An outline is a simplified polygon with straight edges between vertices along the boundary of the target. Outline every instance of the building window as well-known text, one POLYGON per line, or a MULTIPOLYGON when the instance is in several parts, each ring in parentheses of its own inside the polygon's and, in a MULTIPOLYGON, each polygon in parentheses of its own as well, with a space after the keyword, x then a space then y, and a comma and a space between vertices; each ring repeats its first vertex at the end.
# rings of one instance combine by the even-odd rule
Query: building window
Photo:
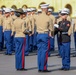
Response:
POLYGON ((16 5, 12 5, 11 8, 16 9, 17 9, 16 5))
POLYGON ((2 9, 7 7, 4 5, 1 6, 2 9))
POLYGON ((72 13, 72 6, 70 4, 66 4, 68 5, 64 6, 70 10, 70 16, 72 13))
POLYGON ((23 5, 23 6, 21 7, 25 9, 29 7, 27 5, 23 5))

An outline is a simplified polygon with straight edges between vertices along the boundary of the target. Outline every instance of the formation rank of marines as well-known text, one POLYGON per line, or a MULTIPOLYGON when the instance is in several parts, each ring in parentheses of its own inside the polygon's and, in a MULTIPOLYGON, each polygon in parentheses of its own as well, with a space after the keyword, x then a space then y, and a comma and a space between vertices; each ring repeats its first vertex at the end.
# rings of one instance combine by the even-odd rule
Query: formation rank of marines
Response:
MULTIPOLYGON (((38 72, 49 72, 47 68, 48 64, 47 65, 48 58, 51 54, 51 50, 54 50, 54 40, 56 33, 57 35, 58 47, 59 55, 62 59, 62 68, 59 70, 63 70, 65 71, 70 70, 70 40, 71 42, 70 37, 71 35, 74 28, 74 30, 74 37, 76 38, 76 24, 74 20, 74 27, 71 25, 71 21, 72 21, 69 15, 70 12, 69 9, 65 8, 59 11, 59 16, 60 17, 56 18, 52 15, 52 10, 53 9, 49 8, 49 4, 44 4, 40 5, 41 9, 38 9, 37 13, 35 8, 30 8, 24 9, 20 8, 16 10, 12 8, 6 8, 0 9, 0 49, 2 52, 3 48, 3 47, 5 43, 6 50, 5 55, 12 55, 12 51, 15 51, 15 59, 16 69, 19 70, 26 70, 25 67, 25 56, 28 56, 29 54, 29 52, 33 52, 33 51, 37 50, 38 54, 37 52, 38 70, 38 72)), ((75 40, 75 50, 76 48, 76 39, 75 40)), ((75 55, 73 56, 76 56, 76 52, 75 55)))

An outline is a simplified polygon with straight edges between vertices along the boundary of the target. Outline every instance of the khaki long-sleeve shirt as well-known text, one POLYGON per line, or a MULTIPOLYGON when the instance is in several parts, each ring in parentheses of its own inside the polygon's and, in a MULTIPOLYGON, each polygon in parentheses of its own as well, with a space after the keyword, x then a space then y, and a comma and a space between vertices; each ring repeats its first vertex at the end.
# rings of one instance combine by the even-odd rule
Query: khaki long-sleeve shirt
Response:
POLYGON ((3 22, 3 31, 6 31, 11 30, 12 32, 13 23, 13 19, 11 17, 5 18, 7 17, 4 17, 3 22))
POLYGON ((76 32, 76 19, 74 19, 73 31, 76 32))
MULTIPOLYGON (((68 35, 71 35, 73 31, 73 26, 71 25, 68 31, 68 35)), ((72 23, 72 20, 70 16, 68 14, 67 20, 71 22, 69 23, 72 23)))
POLYGON ((43 13, 39 15, 35 18, 35 23, 37 28, 37 32, 40 33, 48 32, 50 29, 50 34, 52 30, 53 31, 52 25, 52 21, 49 16, 47 16, 45 12, 41 12, 43 13))
POLYGON ((0 15, 0 26, 3 26, 3 15, 0 15))
POLYGON ((17 18, 13 23, 13 30, 11 31, 15 32, 15 37, 25 37, 25 34, 23 32, 26 30, 25 25, 25 21, 23 19, 19 18, 17 18))
POLYGON ((55 24, 55 20, 56 20, 54 16, 52 15, 48 16, 52 19, 53 25, 55 24))
POLYGON ((52 29, 53 27, 52 31, 53 30, 51 33, 54 37, 54 25, 56 20, 54 16, 52 14, 50 15, 49 16, 52 21, 52 29))
POLYGON ((28 18, 30 23, 29 24, 29 31, 33 31, 31 32, 34 33, 34 27, 35 21, 33 15, 30 15, 26 17, 28 18))

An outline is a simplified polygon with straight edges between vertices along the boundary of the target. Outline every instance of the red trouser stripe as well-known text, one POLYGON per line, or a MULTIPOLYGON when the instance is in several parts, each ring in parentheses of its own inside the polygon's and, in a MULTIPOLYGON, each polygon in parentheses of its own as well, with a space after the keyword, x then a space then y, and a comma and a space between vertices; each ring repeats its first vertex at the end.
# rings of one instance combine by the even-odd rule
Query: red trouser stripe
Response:
POLYGON ((25 58, 24 54, 26 42, 26 38, 24 38, 24 40, 22 50, 22 68, 24 68, 25 64, 25 58))
POLYGON ((50 38, 48 41, 48 52, 50 49, 50 38))
POLYGON ((47 64, 48 56, 48 52, 47 50, 46 55, 44 66, 44 70, 47 70, 47 64))
POLYGON ((50 48, 50 38, 48 41, 48 49, 46 53, 46 56, 44 66, 44 70, 47 70, 47 66, 48 56, 48 52, 50 48))

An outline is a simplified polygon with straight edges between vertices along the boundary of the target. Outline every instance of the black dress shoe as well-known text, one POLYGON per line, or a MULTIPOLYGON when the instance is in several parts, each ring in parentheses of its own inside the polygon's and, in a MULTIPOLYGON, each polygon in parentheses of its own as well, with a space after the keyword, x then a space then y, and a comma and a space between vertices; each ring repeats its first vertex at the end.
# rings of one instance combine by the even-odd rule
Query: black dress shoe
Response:
POLYGON ((0 51, 3 51, 1 48, 0 51))
POLYGON ((76 57, 76 55, 73 55, 73 57, 76 57))
POLYGON ((51 57, 51 55, 48 55, 48 57, 51 57))
POLYGON ((65 67, 64 71, 69 71, 71 69, 66 69, 65 67))
POLYGON ((60 68, 59 70, 64 70, 64 68, 60 68))
POLYGON ((38 72, 42 72, 42 70, 38 70, 38 72))
POLYGON ((56 56, 60 56, 58 53, 56 56))
POLYGON ((9 54, 7 55, 11 55, 13 54, 9 54))
POLYGON ((8 55, 8 53, 4 53, 4 55, 8 55))
POLYGON ((25 56, 29 56, 29 54, 25 54, 25 56))
POLYGON ((40 72, 52 72, 48 70, 47 70, 43 70, 40 72))
POLYGON ((17 71, 27 71, 27 69, 23 69, 25 68, 21 69, 17 69, 17 71))

